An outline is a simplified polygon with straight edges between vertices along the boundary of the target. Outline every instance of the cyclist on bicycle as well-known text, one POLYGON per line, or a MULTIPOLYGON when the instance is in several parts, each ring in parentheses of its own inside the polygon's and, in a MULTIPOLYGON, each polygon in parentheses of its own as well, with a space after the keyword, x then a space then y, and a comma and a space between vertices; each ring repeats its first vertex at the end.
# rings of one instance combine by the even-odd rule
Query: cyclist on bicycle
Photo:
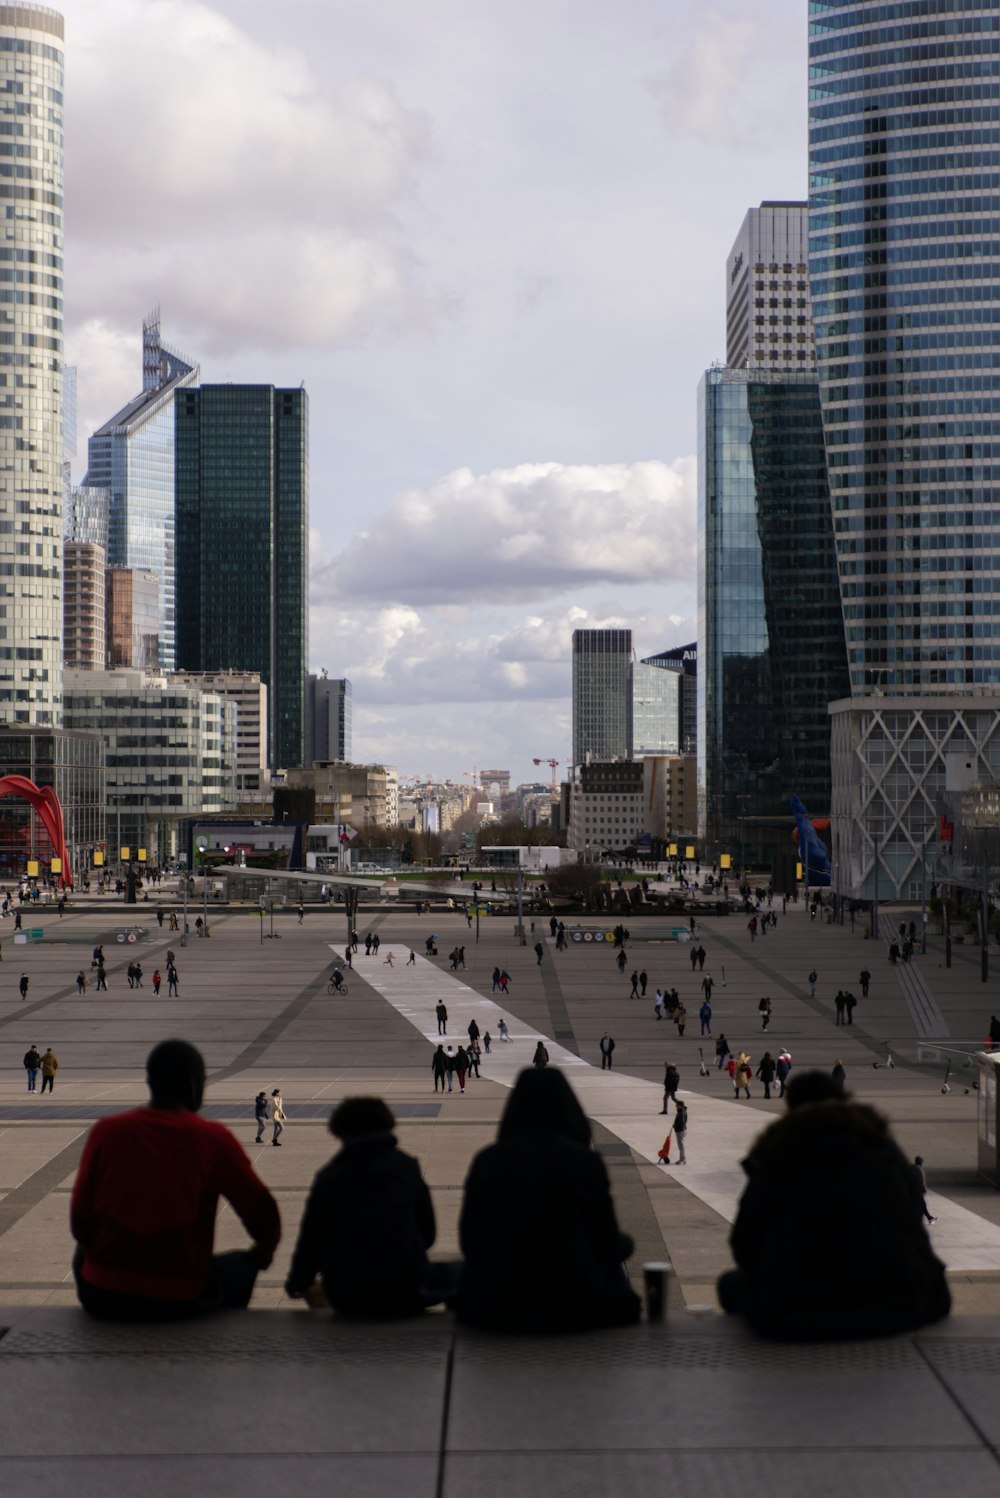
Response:
POLYGON ((341 969, 335 966, 332 972, 330 981, 332 986, 335 991, 340 992, 344 983, 344 977, 341 969))

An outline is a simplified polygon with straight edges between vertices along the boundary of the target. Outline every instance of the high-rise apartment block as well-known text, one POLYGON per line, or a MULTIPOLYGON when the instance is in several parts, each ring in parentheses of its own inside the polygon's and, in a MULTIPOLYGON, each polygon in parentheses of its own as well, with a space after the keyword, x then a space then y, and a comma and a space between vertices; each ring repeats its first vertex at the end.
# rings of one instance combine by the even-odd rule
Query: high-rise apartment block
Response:
POLYGON ((1000 96, 995 75, 1000 6, 995 1, 935 0, 892 6, 847 0, 810 6, 810 272, 824 431, 850 674, 850 692, 832 708, 834 876, 842 894, 916 894, 922 882, 924 853, 944 802, 967 774, 989 789, 1000 779, 1000 390, 996 375, 1000 327, 995 317, 1000 289, 1000 96))
POLYGON ((628 758, 631 754, 631 688, 632 632, 626 628, 575 629, 572 639, 573 764, 580 765, 588 761, 605 761, 628 758))
POLYGON ((63 472, 61 391, 63 362, 63 18, 51 8, 29 4, 0 4, 0 204, 4 205, 0 258, 0 383, 4 413, 0 433, 0 723, 58 727, 62 720, 62 506, 63 472))
POLYGON ((109 492, 108 549, 109 565, 153 572, 158 581, 157 628, 159 668, 171 671, 175 662, 175 431, 174 402, 178 393, 197 383, 199 368, 162 342, 158 309, 144 319, 142 334, 142 391, 91 436, 88 445, 88 470, 84 486, 109 492))
POLYGON ((352 756, 352 690, 350 681, 344 678, 330 678, 324 673, 308 675, 306 685, 306 746, 305 761, 307 765, 317 761, 350 761, 352 756))
POLYGON ((830 796, 830 734, 827 704, 846 690, 847 672, 816 377, 713 368, 704 376, 699 389, 698 601, 698 755, 701 834, 709 839, 710 852, 728 852, 741 862, 768 863, 788 835, 779 828, 795 791, 814 814, 826 813, 830 796))
POLYGON ((307 397, 304 389, 279 389, 266 385, 209 385, 181 391, 176 398, 176 516, 177 666, 184 671, 250 670, 258 672, 269 691, 268 763, 272 769, 302 767, 305 754, 307 619, 308 464, 307 397))
POLYGON ((106 661, 106 607, 105 590, 106 556, 103 547, 93 542, 64 541, 63 571, 63 602, 64 667, 92 671, 104 669, 106 661))
POLYGON ((748 211, 727 261, 727 367, 806 373, 816 366, 808 277, 808 204, 804 202, 766 202, 748 211))

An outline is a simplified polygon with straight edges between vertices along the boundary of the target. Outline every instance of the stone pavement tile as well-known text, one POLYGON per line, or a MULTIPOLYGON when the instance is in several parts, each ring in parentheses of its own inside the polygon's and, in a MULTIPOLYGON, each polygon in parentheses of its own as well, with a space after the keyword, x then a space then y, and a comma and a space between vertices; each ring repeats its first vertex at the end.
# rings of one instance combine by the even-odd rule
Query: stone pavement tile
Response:
POLYGON ((247 1455, 350 1453, 436 1453, 439 1443, 448 1353, 452 1336, 450 1317, 424 1324, 340 1329, 331 1317, 321 1324, 304 1315, 239 1314, 173 1327, 119 1327, 94 1325, 79 1313, 42 1310, 18 1320, 0 1343, 0 1374, 5 1388, 5 1419, 0 1434, 0 1456, 24 1454, 24 1432, 36 1429, 39 1411, 44 1409, 45 1445, 51 1461, 64 1457, 247 1455))
POLYGON ((449 1453, 504 1447, 507 1451, 578 1451, 595 1443, 604 1450, 713 1449, 722 1438, 734 1453, 767 1452, 774 1460, 803 1449, 839 1453, 844 1449, 911 1449, 954 1447, 961 1456, 981 1443, 909 1339, 834 1345, 785 1346, 754 1340, 715 1320, 695 1324, 685 1318, 683 1331, 645 1327, 584 1338, 553 1341, 460 1335, 454 1366, 448 1440, 449 1453), (665 1413, 662 1424, 652 1417, 658 1409, 665 1413))
POLYGON ((8 1191, 21 1185, 39 1170, 54 1156, 80 1135, 80 1124, 68 1124, 63 1126, 53 1123, 35 1121, 27 1127, 8 1127, 0 1129, 0 1187, 8 1191))
POLYGON ((357 1498, 383 1498, 393 1494, 403 1498, 435 1498, 438 1456, 415 1454, 330 1454, 321 1456, 229 1453, 221 1455, 150 1457, 60 1457, 58 1462, 40 1458, 5 1458, 5 1480, 21 1498, 109 1498, 177 1498, 178 1493, 210 1493, 213 1498, 245 1498, 252 1493, 293 1495, 297 1498, 332 1498, 342 1494, 357 1498))
POLYGON ((921 1339, 921 1348, 936 1372, 968 1417, 992 1446, 1000 1446, 1000 1343, 996 1338, 954 1337, 942 1336, 934 1339, 921 1339))
POLYGON ((810 1494, 810 1498, 840 1498, 857 1493, 867 1498, 934 1498, 953 1489, 958 1480, 972 1492, 982 1485, 988 1492, 996 1483, 996 1462, 990 1453, 983 1451, 885 1449, 862 1451, 848 1449, 837 1453, 796 1448, 778 1453, 774 1460, 732 1448, 722 1409, 714 1448, 690 1453, 673 1447, 674 1418, 668 1406, 649 1408, 649 1422, 657 1425, 663 1448, 650 1452, 552 1449, 527 1453, 509 1450, 504 1432, 497 1428, 493 1450, 447 1455, 443 1498, 523 1498, 524 1494, 544 1493, 547 1498, 609 1498, 613 1494, 634 1498, 663 1498, 663 1494, 696 1495, 700 1498, 746 1498, 747 1492, 767 1490, 810 1494))

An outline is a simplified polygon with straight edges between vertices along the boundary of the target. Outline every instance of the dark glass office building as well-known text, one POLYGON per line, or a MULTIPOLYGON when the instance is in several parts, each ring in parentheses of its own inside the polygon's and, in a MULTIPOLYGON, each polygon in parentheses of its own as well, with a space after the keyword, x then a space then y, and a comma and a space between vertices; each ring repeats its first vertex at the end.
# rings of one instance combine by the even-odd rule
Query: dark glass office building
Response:
POLYGON ((297 768, 304 763, 305 694, 308 606, 308 401, 304 389, 276 389, 270 386, 209 385, 179 392, 176 398, 176 537, 177 667, 186 671, 249 670, 258 672, 268 688, 268 764, 273 768, 297 768))
POLYGON ((590 760, 598 762, 630 758, 632 753, 631 696, 632 634, 630 629, 621 628, 575 629, 572 638, 573 761, 575 766, 590 760))
POLYGON ((813 376, 713 368, 699 386, 698 739, 700 834, 709 842, 702 856, 723 852, 757 864, 769 863, 776 848, 789 847, 790 827, 768 824, 768 819, 788 819, 790 794, 798 793, 814 816, 828 813, 830 793, 830 728, 826 704, 847 692, 846 656, 834 551, 818 391, 813 376))

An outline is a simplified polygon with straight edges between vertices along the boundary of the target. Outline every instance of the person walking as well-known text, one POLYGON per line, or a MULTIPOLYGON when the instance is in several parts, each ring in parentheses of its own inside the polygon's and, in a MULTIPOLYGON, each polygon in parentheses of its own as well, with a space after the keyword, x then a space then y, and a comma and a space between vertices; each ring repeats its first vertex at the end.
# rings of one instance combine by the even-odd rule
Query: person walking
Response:
POLYGON ((503 1018, 499 1018, 497 1024, 498 1032, 501 1042, 505 1043, 510 1042, 510 1036, 508 1027, 506 1022, 503 1018))
POLYGON ((29 978, 26 973, 22 973, 20 978, 19 989, 22 1001, 26 1001, 29 987, 29 978))
POLYGON ((499 966, 494 968, 492 978, 492 991, 495 992, 500 988, 500 982, 501 972, 499 966))
POLYGON ((853 1013, 858 1001, 851 991, 847 991, 844 996, 844 1002, 847 1016, 846 1021, 847 1025, 853 1025, 853 1013))
POLYGON ((742 1086, 746 1097, 749 1101, 751 1096, 749 1084, 752 1078, 751 1058, 746 1052, 741 1050, 738 1055, 735 1068, 734 1081, 737 1099, 742 1086))
POLYGON ((707 955, 703 945, 699 944, 697 951, 697 957, 699 968, 703 972, 707 955))
POLYGON ((142 980, 143 974, 141 964, 137 962, 135 965, 134 975, 135 987, 141 989, 142 987, 142 980))
POLYGON ((831 1074, 836 1085, 842 1090, 846 1090, 846 1071, 840 1059, 835 1061, 831 1074))
POLYGON ((476 1019, 472 1018, 469 1023, 467 1030, 470 1043, 473 1043, 479 1039, 480 1031, 476 1019))
POLYGON ((76 986, 80 995, 84 995, 86 993, 87 983, 87 978, 82 970, 77 974, 76 981, 76 986))
POLYGON ((499 983, 501 993, 507 994, 510 982, 512 981, 506 969, 502 969, 500 974, 499 983))
POLYGON ((694 973, 697 967, 698 957, 698 947, 692 942, 691 948, 689 953, 692 971, 694 973))
POLYGON ((414 950, 410 949, 409 955, 406 966, 415 965, 416 959, 414 950))
POLYGON ((259 1146, 263 1141, 264 1130, 269 1120, 268 1102, 266 1092, 262 1090, 255 1097, 255 1118, 257 1131, 254 1143, 259 1146))
POLYGON ((372 937, 372 955, 377 955, 380 948, 380 936, 376 931, 372 937))
POLYGON ((436 1007, 435 1011, 437 1022, 437 1033, 444 1036, 447 1032, 448 1014, 447 1009, 443 1001, 439 1001, 436 1007))
POLYGON ((710 1002, 714 986, 714 981, 710 975, 702 979, 701 985, 706 1001, 710 1002))
POLYGON ((663 995, 661 990, 657 988, 654 998, 654 1010, 655 1020, 662 1020, 663 995))
POLYGON ((467 1051, 469 1062, 469 1074, 480 1078, 480 1062, 482 1053, 478 1038, 470 1041, 467 1051))
POLYGON ((772 1009, 772 1002, 769 996, 765 996, 760 999, 758 1006, 762 1021, 762 1032, 767 1030, 771 1019, 772 1009))
POLYGON ((439 1043, 432 1056, 432 1070, 434 1082, 434 1091, 436 1094, 439 1090, 443 1093, 446 1089, 447 1069, 447 1060, 443 1046, 439 1043))
POLYGON ((786 1046, 780 1052, 775 1064, 776 1079, 779 1087, 778 1097, 784 1099, 789 1074, 792 1068, 792 1057, 786 1046))
POLYGON ((810 997, 815 998, 815 990, 818 979, 817 970, 811 969, 808 975, 808 981, 810 989, 810 997))
POLYGON ((639 978, 640 992, 642 997, 645 997, 647 988, 648 978, 647 972, 644 969, 639 972, 639 978))
POLYGON ((371 933, 366 933, 365 942, 365 948, 366 956, 371 956, 372 944, 373 939, 371 933))
POLYGON ((544 953, 544 947, 540 941, 535 944, 534 949, 538 965, 541 965, 544 953))
POLYGON ((177 996, 179 992, 178 981, 178 973, 175 965, 171 963, 167 967, 168 996, 172 995, 177 996))
POLYGON ((717 1063, 717 1069, 722 1070, 726 1063, 726 1059, 731 1054, 729 1045, 724 1033, 721 1033, 716 1042, 715 1050, 717 1063))
POLYGON ((676 1024, 679 1038, 683 1038, 687 1017, 686 1007, 680 1002, 674 1010, 673 1021, 676 1024))
POLYGON ((455 1068, 455 1055, 452 1045, 447 1045, 445 1053, 445 1057, 447 1089, 450 1094, 453 1090, 453 1080, 455 1068))
POLYGON ((763 1084, 765 1101, 771 1099, 771 1086, 776 1074, 776 1064, 769 1051, 766 1051, 754 1074, 763 1084))
POLYGON ((280 1147, 279 1135, 284 1131, 284 1125, 286 1121, 286 1115, 283 1108, 282 1097, 279 1088, 274 1088, 271 1097, 272 1120, 273 1126, 272 1146, 280 1147))
POLYGON ((103 956, 97 966, 95 991, 107 991, 106 971, 103 958, 103 956))
POLYGON ((455 1056, 455 1071, 458 1081, 460 1094, 464 1096, 466 1076, 469 1070, 469 1059, 467 1051, 463 1046, 459 1046, 455 1056))
POLYGON ((920 1194, 923 1218, 930 1223, 936 1222, 938 1218, 930 1213, 926 1200, 927 1184, 926 1174, 924 1166, 924 1158, 918 1154, 914 1159, 913 1171, 915 1176, 920 1194))
POLYGON ((34 1042, 23 1057, 23 1065, 27 1074, 27 1092, 36 1093, 36 1081, 42 1058, 34 1042))
POLYGON ((127 979, 129 989, 134 989, 135 985, 135 965, 133 962, 129 962, 127 969, 127 979))
POLYGON ((616 961, 620 974, 623 974, 627 963, 627 956, 623 948, 617 954, 616 961))
POLYGON ((837 992, 834 1001, 836 1014, 835 1025, 843 1025, 845 1022, 846 999, 842 989, 837 992))
POLYGON ((385 960, 383 958, 383 965, 387 965, 394 966, 394 952, 390 949, 385 960))
POLYGON ((302 902, 300 901, 297 906, 298 924, 301 925, 304 921, 304 907, 302 902))
POLYGON ((549 1056, 546 1048, 540 1039, 537 1044, 533 1055, 532 1062, 533 1067, 540 1069, 546 1067, 549 1062, 549 1056))
POLYGON ((688 1111, 687 1106, 682 1100, 675 1100, 675 1112, 673 1120, 673 1131, 678 1152, 677 1164, 686 1164, 686 1155, 685 1146, 688 1123, 688 1111))
POLYGON ((747 924, 747 930, 750 936, 751 944, 755 941, 757 933, 757 916, 753 914, 747 924))
POLYGON ((701 1036, 706 1036, 711 1037, 711 1026, 713 1010, 708 998, 706 997, 699 1009, 699 1016, 701 1027, 701 1036))
POLYGON ((871 973, 866 967, 861 970, 859 979, 863 998, 867 998, 869 994, 869 987, 871 979, 871 973))
POLYGON ((483 1050, 486 1055, 489 1055, 491 1050, 492 1038, 488 1030, 484 1032, 482 1039, 483 1041, 483 1050))
POLYGON ((630 1000, 639 998, 639 977, 638 970, 634 970, 631 976, 631 991, 629 995, 630 1000))
POLYGON ((152 977, 152 984, 154 996, 159 996, 162 980, 160 972, 158 968, 155 968, 152 977))
POLYGON ((669 1105, 672 1100, 676 1105, 676 1092, 679 1085, 679 1071, 672 1061, 667 1060, 664 1064, 664 1089, 663 1106, 660 1114, 667 1114, 669 1105))
POLYGON ((44 1094, 46 1090, 53 1093, 55 1075, 59 1065, 58 1060, 49 1046, 41 1058, 40 1067, 42 1075, 41 1093, 44 1094))
POLYGON ((607 1030, 602 1035, 600 1042, 601 1062, 602 1070, 611 1070, 613 1063, 613 1052, 615 1048, 615 1042, 607 1030))

